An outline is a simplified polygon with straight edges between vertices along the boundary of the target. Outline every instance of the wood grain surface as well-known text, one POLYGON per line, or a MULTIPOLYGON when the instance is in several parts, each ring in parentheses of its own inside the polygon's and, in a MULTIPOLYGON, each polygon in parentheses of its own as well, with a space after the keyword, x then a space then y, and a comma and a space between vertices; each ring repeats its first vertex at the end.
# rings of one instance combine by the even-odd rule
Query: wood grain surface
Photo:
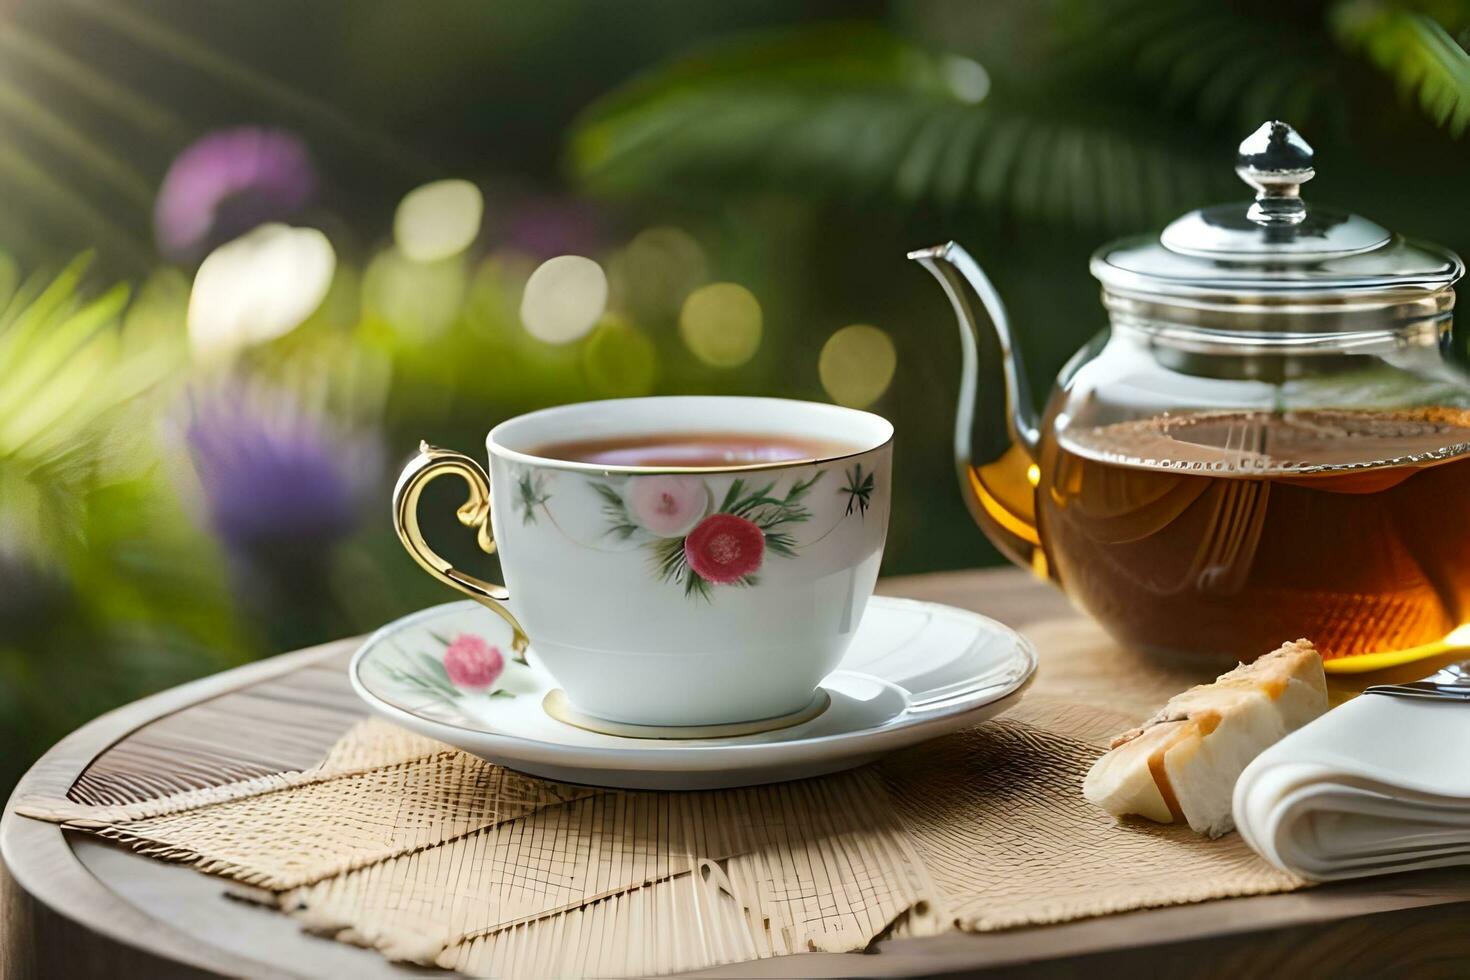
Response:
MULTIPOLYGON (((1396 972, 1455 975, 1470 971, 1470 931, 1462 926, 1470 906, 1470 874, 1454 869, 1274 895, 1155 910, 1001 933, 884 942, 872 956, 814 954, 720 968, 721 976, 964 974, 1051 976, 1101 969, 1229 977, 1288 969, 1291 976, 1396 972)), ((375 954, 302 934, 284 917, 226 898, 220 882, 186 869, 161 864, 95 840, 68 837, 54 826, 18 817, 8 807, 0 827, 0 850, 9 873, 0 874, 0 977, 57 976, 339 975, 349 971, 362 977, 422 975, 384 962, 375 954)), ((103 716, 60 742, 24 778, 16 794, 64 794, 86 804, 127 802, 313 764, 365 710, 350 691, 343 668, 357 641, 347 640, 276 658, 167 691, 103 716)), ((1095 628, 1074 613, 1060 594, 1017 571, 942 573, 883 582, 879 591, 971 608, 1035 633, 1095 628)), ((1128 690, 1073 671, 1068 696, 1080 685, 1125 716, 1157 706, 1158 690, 1128 690)), ((1213 669, 1182 664, 1169 684, 1201 679, 1213 669)), ((1048 696, 1040 679, 1033 696, 1048 696)))

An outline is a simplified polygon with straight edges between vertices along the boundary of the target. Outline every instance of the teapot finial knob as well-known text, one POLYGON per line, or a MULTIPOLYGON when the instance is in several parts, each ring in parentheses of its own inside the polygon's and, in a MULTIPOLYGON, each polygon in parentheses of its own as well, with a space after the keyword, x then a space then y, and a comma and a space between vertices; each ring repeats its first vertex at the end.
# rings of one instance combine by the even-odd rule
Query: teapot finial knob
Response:
POLYGON ((1263 124, 1239 145, 1235 172, 1258 193, 1247 214, 1249 219, 1261 225, 1295 225, 1306 217, 1306 207, 1300 197, 1300 186, 1315 176, 1312 147, 1289 125, 1280 121, 1271 121, 1263 124))

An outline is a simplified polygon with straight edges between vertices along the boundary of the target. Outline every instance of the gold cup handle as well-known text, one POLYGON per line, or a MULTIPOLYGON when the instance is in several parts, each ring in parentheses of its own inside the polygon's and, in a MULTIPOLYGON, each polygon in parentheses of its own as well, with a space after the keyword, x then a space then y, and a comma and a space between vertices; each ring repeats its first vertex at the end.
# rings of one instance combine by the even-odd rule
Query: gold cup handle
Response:
POLYGON ((395 529, 405 548, 418 564, 437 580, 469 595, 504 619, 513 630, 513 650, 520 654, 528 646, 527 636, 513 615, 502 604, 510 596, 504 586, 492 583, 456 569, 429 546, 420 529, 417 513, 419 497, 428 483, 439 476, 456 474, 468 484, 469 496, 456 513, 461 524, 476 530, 477 542, 485 553, 495 553, 495 545, 490 520, 490 481, 487 473, 473 457, 420 442, 419 454, 406 465, 398 480, 393 493, 393 516, 395 529))

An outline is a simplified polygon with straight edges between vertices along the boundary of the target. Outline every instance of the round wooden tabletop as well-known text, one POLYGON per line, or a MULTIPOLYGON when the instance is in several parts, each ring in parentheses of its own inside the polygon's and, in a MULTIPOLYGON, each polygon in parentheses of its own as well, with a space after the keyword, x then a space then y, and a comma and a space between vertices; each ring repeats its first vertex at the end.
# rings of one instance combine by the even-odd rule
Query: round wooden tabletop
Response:
MULTIPOLYGON (((367 709, 352 695, 343 667, 358 641, 350 639, 277 657, 173 689, 106 714, 61 740, 20 781, 0 824, 0 851, 7 873, 0 878, 0 976, 201 976, 205 975, 405 977, 437 973, 388 963, 376 953, 303 933, 293 920, 231 896, 229 883, 186 868, 155 861, 96 838, 14 814, 16 798, 41 795, 97 804, 128 802, 314 764, 367 709)), ((1452 869, 1265 896, 1233 899, 983 935, 952 934, 879 943, 877 955, 819 954, 722 966, 721 976, 832 976, 1138 969, 1222 975, 1284 967, 1300 972, 1370 972, 1422 962, 1470 963, 1470 933, 1462 927, 1470 902, 1470 874, 1452 869)), ((1045 621, 1079 619, 1060 594, 1018 571, 946 573, 885 581, 879 591, 974 609, 1021 629, 1045 621)))

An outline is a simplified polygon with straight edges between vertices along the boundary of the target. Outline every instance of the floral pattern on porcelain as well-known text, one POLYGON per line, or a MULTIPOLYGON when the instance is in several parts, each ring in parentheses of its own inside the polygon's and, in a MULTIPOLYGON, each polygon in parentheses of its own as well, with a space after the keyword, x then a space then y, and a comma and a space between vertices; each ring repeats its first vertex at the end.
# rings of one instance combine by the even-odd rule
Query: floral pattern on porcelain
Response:
MULTIPOLYGON (((380 662, 379 669, 403 690, 427 697, 442 706, 453 706, 463 698, 477 696, 514 698, 515 694, 501 684, 508 663, 500 647, 473 633, 459 633, 453 639, 431 631, 429 635, 443 650, 438 656, 422 651, 411 652, 395 647, 396 662, 380 662)), ((526 667, 528 661, 518 656, 513 662, 526 667)))
MULTIPOLYGON (((768 556, 795 559, 803 545, 796 535, 797 527, 813 519, 808 502, 829 471, 821 468, 808 478, 793 477, 784 490, 777 489, 783 478, 735 478, 718 504, 705 478, 692 474, 633 475, 618 484, 606 479, 589 481, 601 498, 606 525, 603 536, 619 541, 635 541, 648 551, 655 577, 682 589, 684 596, 712 599, 715 586, 753 587, 768 556)), ((874 474, 857 461, 846 474, 847 484, 834 490, 849 497, 843 517, 865 517, 875 486, 874 474)))
POLYGON ((547 484, 546 472, 533 468, 515 470, 515 508, 524 525, 535 525, 537 521, 538 509, 545 509, 551 497, 547 484))

